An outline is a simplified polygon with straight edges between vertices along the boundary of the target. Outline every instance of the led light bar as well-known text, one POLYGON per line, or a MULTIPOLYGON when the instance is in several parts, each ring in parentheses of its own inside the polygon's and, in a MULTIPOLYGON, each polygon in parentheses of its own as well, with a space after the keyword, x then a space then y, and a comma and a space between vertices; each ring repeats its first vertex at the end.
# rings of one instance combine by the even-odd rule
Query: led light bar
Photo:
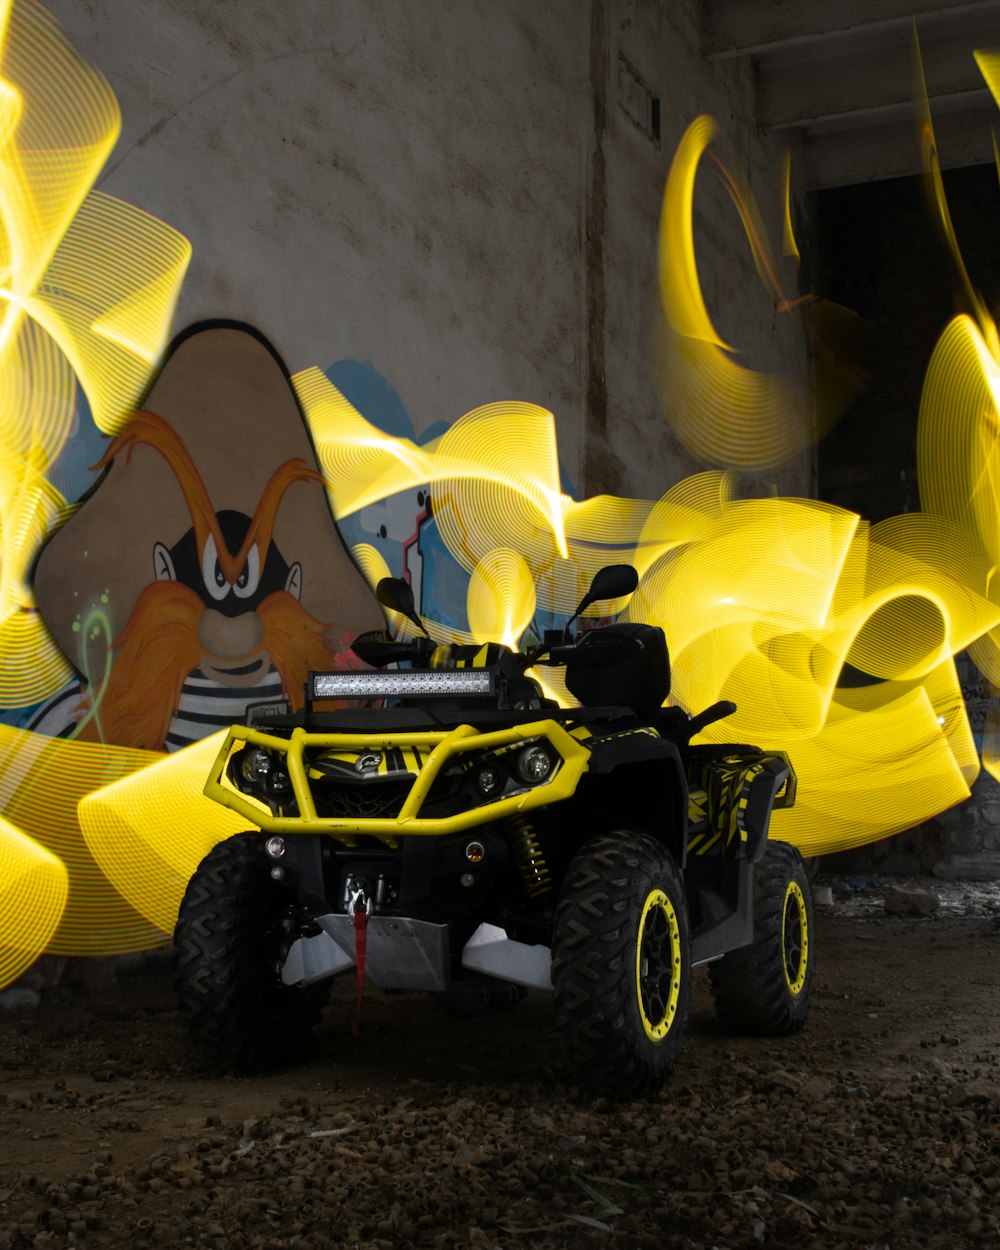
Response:
POLYGON ((312 675, 313 699, 347 699, 396 698, 492 695, 494 691, 494 675, 491 669, 442 669, 434 670, 374 672, 362 671, 318 673, 312 675))

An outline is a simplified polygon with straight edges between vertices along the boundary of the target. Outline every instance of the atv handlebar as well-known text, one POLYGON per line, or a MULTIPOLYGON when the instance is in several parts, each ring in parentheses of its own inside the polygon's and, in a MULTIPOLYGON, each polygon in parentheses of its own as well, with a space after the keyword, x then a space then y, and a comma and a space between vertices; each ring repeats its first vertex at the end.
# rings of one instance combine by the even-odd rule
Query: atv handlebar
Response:
POLYGON ((401 661, 409 661, 419 666, 427 663, 435 648, 433 641, 426 637, 419 636, 410 640, 400 640, 394 639, 384 631, 368 631, 357 636, 351 643, 351 648, 365 663, 377 668, 401 661))
MULTIPOLYGON (((571 663, 578 668, 599 668, 619 662, 635 652, 638 646, 632 638, 620 635, 608 636, 596 630, 584 634, 576 640, 554 644, 543 642, 522 652, 515 652, 505 648, 514 663, 523 672, 538 663, 553 667, 560 667, 571 663)), ((431 638, 419 637, 408 640, 393 639, 386 631, 369 631, 356 636, 351 645, 352 649, 365 663, 377 668, 400 662, 409 662, 419 667, 428 665, 436 648, 431 638)))
POLYGON ((710 724, 736 713, 737 707, 735 702, 724 700, 713 704, 690 719, 688 730, 691 737, 700 732, 710 724))
POLYGON ((541 662, 554 667, 572 663, 576 668, 599 668, 620 662, 641 648, 634 638, 619 634, 613 635, 594 630, 584 634, 574 642, 568 642, 550 646, 543 645, 530 663, 541 662), (542 658, 547 653, 548 659, 542 658))
MULTIPOLYGON (((497 687, 490 686, 489 699, 494 700, 499 692, 500 706, 529 706, 528 700, 543 697, 539 685, 525 676, 527 670, 536 665, 594 670, 620 663, 642 649, 642 643, 633 635, 595 629, 578 636, 574 642, 555 641, 551 636, 523 652, 516 652, 503 644, 485 644, 496 650, 486 663, 485 648, 460 643, 457 648, 436 645, 429 636, 419 636, 409 640, 396 640, 384 631, 369 631, 354 638, 352 649, 367 664, 379 669, 400 661, 409 662, 415 670, 464 669, 493 672, 497 687)), ((734 713, 738 705, 725 699, 714 704, 691 718, 679 708, 665 710, 681 715, 684 723, 674 728, 686 742, 709 725, 734 713)), ((390 697, 409 699, 415 697, 401 691, 390 697)), ((307 682, 306 705, 310 706, 313 695, 307 682)))

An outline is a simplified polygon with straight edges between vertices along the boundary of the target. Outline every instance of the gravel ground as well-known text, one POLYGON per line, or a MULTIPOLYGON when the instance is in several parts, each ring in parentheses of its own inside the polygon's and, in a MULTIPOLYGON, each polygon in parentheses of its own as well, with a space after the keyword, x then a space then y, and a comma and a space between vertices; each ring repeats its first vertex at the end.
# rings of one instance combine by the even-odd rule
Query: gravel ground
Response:
POLYGON ((446 1247, 776 1248, 807 1250, 997 1247, 1000 1234, 1000 888, 917 882, 943 898, 934 915, 910 919, 885 916, 877 882, 854 882, 817 916, 818 979, 812 1014, 804 1034, 777 1042, 733 1038, 715 1023, 704 970, 698 973, 685 1050, 672 1083, 652 1101, 618 1105, 577 1088, 566 1070, 546 999, 532 997, 510 1015, 483 1021, 453 1021, 425 999, 367 994, 361 1039, 351 1038, 352 986, 340 987, 307 1063, 291 1072, 255 1078, 212 1077, 192 1050, 175 1011, 163 955, 149 957, 103 990, 64 982, 45 991, 34 1017, 0 1019, 0 1250, 190 1246, 215 1250, 446 1247))

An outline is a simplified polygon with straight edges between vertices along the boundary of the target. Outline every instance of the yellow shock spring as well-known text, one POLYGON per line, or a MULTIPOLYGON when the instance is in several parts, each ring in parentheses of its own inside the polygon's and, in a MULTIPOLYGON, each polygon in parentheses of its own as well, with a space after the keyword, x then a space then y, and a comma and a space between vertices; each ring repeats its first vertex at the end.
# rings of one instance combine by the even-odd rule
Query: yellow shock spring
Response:
POLYGON ((521 874, 529 899, 538 897, 552 890, 552 880, 537 836, 532 825, 527 819, 515 817, 509 823, 506 832, 507 840, 515 863, 521 874))

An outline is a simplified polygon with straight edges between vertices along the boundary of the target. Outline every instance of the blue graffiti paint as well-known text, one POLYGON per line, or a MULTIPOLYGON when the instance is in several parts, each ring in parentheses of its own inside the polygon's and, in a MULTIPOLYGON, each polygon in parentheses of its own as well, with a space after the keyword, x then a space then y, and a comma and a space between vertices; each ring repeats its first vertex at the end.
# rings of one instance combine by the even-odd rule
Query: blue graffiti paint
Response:
MULTIPOLYGON (((406 576, 413 587, 418 612, 427 619, 455 629, 467 629, 466 606, 469 575, 451 556, 441 539, 433 514, 433 491, 428 501, 427 485, 389 497, 337 522, 347 546, 368 543, 381 554, 393 576, 406 576)), ((346 359, 333 363, 323 372, 368 422, 392 437, 407 438, 424 446, 450 428, 448 422, 440 420, 416 436, 411 418, 398 392, 369 362, 346 359)), ((535 639, 564 621, 565 617, 539 609, 527 633, 535 639)), ((560 464, 561 487, 568 494, 572 494, 572 483, 560 464)))
MULTIPOLYGON (((367 542, 381 554, 393 576, 406 576, 413 587, 418 611, 429 620, 457 628, 464 627, 468 575, 450 556, 440 539, 434 519, 427 484, 393 495, 338 521, 339 528, 348 547, 367 542)), ((444 432, 449 425, 441 420, 417 436, 410 416, 398 392, 370 362, 346 359, 333 363, 323 372, 365 419, 389 436, 426 444, 444 432)))
POLYGON ((88 400, 81 387, 76 386, 74 409, 69 436, 54 461, 49 465, 46 474, 48 480, 69 504, 75 503, 93 487, 98 478, 92 468, 102 457, 107 447, 107 439, 94 424, 88 400))
MULTIPOLYGON (((106 450, 107 440, 93 422, 91 409, 84 391, 78 384, 75 388, 74 409, 69 434, 57 456, 46 469, 46 478, 68 504, 75 504, 100 480, 91 467, 100 460, 106 450)), ((19 727, 29 724, 50 697, 29 705, 0 708, 0 724, 19 727)), ((64 692, 78 689, 78 683, 75 678, 64 687, 64 692)))
POLYGON ((343 359, 329 366, 324 374, 365 418, 385 433, 394 437, 414 439, 413 424, 400 396, 384 376, 380 374, 370 362, 348 359, 343 359))

